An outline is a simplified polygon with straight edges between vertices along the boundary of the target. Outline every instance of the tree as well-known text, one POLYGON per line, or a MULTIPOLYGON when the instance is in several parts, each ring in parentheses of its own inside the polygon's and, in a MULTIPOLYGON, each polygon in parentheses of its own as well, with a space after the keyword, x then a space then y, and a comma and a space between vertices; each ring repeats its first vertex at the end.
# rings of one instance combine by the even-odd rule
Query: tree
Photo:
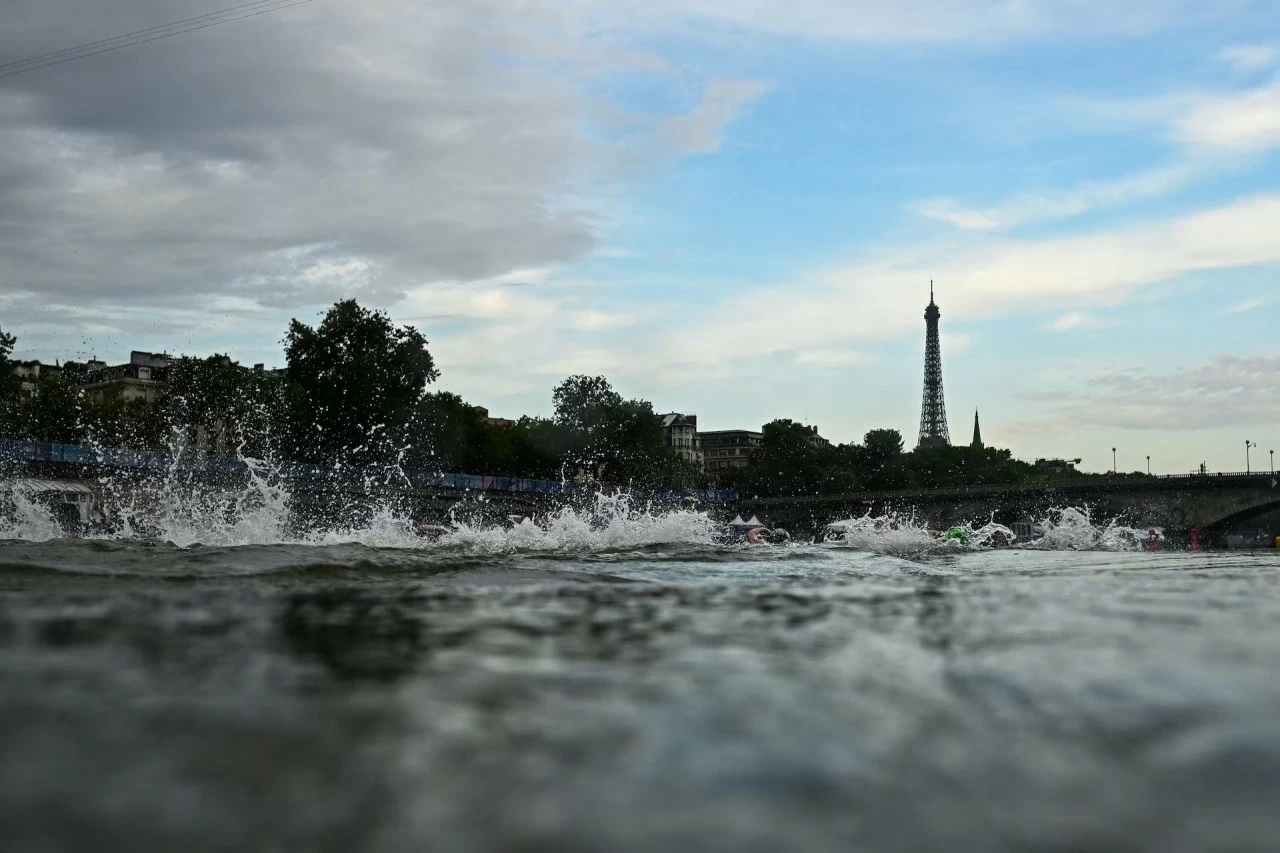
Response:
POLYGON ((446 392, 425 395, 415 411, 411 428, 412 451, 407 458, 411 466, 435 471, 497 474, 505 469, 504 460, 495 458, 490 434, 493 429, 476 409, 457 395, 446 392))
POLYGON ((786 496, 818 493, 831 490, 834 473, 835 450, 818 438, 817 428, 786 419, 778 419, 763 426, 761 443, 753 452, 746 472, 733 478, 738 488, 757 495, 786 496))
POLYGON ((575 375, 567 378, 553 390, 553 402, 556 423, 571 430, 588 435, 601 432, 610 426, 616 411, 623 403, 621 395, 616 392, 604 376, 589 377, 584 375, 575 375))
POLYGON ((858 476, 866 488, 874 490, 902 488, 908 485, 910 478, 908 470, 910 464, 903 453, 904 443, 901 433, 897 430, 889 429, 874 429, 867 432, 864 437, 863 467, 858 476))
POLYGON ((919 488, 930 488, 974 485, 1022 483, 1045 479, 1044 475, 1029 464, 1012 459, 1011 451, 993 448, 978 449, 965 446, 915 450, 909 457, 909 486, 919 488))
POLYGON ((576 439, 569 429, 551 419, 524 416, 518 421, 513 442, 513 452, 516 469, 521 475, 558 479, 563 476, 570 476, 575 472, 567 470, 570 460, 575 458, 576 439))
POLYGON ((0 330, 0 436, 13 432, 17 424, 17 408, 21 390, 21 378, 17 375, 10 358, 16 343, 16 338, 0 330))
POLYGON ((390 461, 407 440, 411 422, 428 384, 439 377, 424 337, 414 327, 396 327, 385 313, 362 308, 353 299, 335 303, 315 329, 293 319, 284 340, 288 366, 289 441, 291 454, 299 461, 365 463, 390 461))
POLYGON ((0 330, 0 401, 15 401, 20 393, 21 381, 15 370, 10 358, 16 344, 16 338, 0 330))
POLYGON ((62 376, 42 376, 39 382, 34 396, 23 404, 20 410, 23 438, 41 441, 64 443, 81 443, 84 439, 83 407, 83 394, 75 384, 62 376))
POLYGON ((878 463, 886 463, 895 459, 903 454, 904 446, 904 441, 900 432, 892 429, 874 429, 867 432, 864 437, 863 443, 871 460, 878 463))
POLYGON ((86 442, 95 446, 126 448, 138 450, 150 450, 164 447, 171 433, 168 419, 162 411, 160 404, 142 399, 127 400, 117 397, 100 401, 82 400, 83 422, 86 442))
POLYGON ((204 439, 207 449, 223 452, 236 451, 251 457, 267 457, 275 448, 275 439, 281 426, 279 416, 283 389, 280 380, 240 365, 225 355, 214 355, 203 359, 184 356, 173 363, 168 372, 167 390, 162 405, 163 414, 172 431, 192 439, 204 439))
POLYGON ((661 420, 654 412, 651 403, 641 399, 624 400, 612 387, 605 377, 574 375, 565 380, 553 390, 554 424, 565 431, 561 439, 568 445, 564 460, 570 465, 605 472, 604 477, 614 483, 639 478, 649 483, 661 480, 673 470, 674 451, 666 446, 661 420))

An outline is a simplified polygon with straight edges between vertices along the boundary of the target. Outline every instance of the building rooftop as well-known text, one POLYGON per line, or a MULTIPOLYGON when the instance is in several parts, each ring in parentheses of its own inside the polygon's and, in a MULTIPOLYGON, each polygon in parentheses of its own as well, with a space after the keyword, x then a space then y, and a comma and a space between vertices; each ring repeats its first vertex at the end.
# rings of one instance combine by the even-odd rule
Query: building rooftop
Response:
POLYGON ((129 364, 138 366, 159 367, 168 367, 175 359, 167 353, 154 353, 142 351, 131 351, 130 356, 129 364))

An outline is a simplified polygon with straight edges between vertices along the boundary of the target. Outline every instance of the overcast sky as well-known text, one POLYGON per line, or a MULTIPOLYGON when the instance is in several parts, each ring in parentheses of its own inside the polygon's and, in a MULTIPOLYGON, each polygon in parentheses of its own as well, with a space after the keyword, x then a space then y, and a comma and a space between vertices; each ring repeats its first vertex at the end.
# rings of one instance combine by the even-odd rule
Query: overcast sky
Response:
MULTIPOLYGON (((1114 445, 1124 470, 1188 471, 1204 459, 1213 469, 1243 470, 1245 440, 1257 440, 1256 467, 1280 441, 1280 6, 1268 0, 787 0, 346 0, 315 0, 300 6, 0 79, 0 327, 18 336, 20 357, 124 359, 136 347, 282 364, 280 339, 291 316, 312 322, 335 299, 353 296, 425 331, 447 387, 503 416, 550 411, 550 388, 569 372, 605 373, 623 393, 698 415, 703 428, 755 428, 780 415, 807 421, 838 442, 886 425, 915 440, 919 418, 925 305, 932 277, 942 309, 944 374, 953 440, 968 441, 975 406, 982 408, 984 437, 1022 457, 1082 456, 1089 470, 1108 470, 1114 445)), ((9 62, 238 5, 229 0, 7 0, 0 36, 0 76, 9 62)))

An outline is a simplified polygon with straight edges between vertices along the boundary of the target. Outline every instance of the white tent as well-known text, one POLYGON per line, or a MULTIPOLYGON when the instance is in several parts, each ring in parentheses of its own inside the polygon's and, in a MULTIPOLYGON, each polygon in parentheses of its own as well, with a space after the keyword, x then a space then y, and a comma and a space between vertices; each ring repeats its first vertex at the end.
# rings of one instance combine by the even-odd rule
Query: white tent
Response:
MULTIPOLYGON (((73 506, 81 522, 87 523, 93 520, 95 501, 94 491, 84 483, 24 478, 10 481, 10 494, 15 497, 21 496, 26 499, 40 499, 52 502, 60 506, 73 506)), ((3 488, 0 483, 0 495, 3 488)))
POLYGON ((12 483, 12 488, 15 493, 30 495, 45 493, 58 493, 93 494, 93 490, 83 484, 74 482, 33 479, 14 479, 12 483))

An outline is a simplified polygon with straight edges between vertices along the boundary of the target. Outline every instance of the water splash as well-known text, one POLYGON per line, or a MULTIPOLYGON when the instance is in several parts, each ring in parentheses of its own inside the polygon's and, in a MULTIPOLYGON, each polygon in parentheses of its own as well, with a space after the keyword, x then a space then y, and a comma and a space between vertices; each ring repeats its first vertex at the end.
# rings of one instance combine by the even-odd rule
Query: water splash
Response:
POLYGON ((594 496, 594 506, 586 509, 562 507, 540 524, 526 518, 511 528, 474 526, 459 522, 455 530, 441 538, 440 544, 489 551, 586 551, 628 549, 667 544, 714 545, 720 527, 703 512, 682 509, 666 511, 647 505, 636 505, 629 494, 618 492, 611 495, 601 493, 594 496))
MULTIPOLYGON (((514 524, 495 524, 456 514, 443 534, 433 540, 418 535, 415 513, 404 497, 395 497, 396 488, 410 482, 397 464, 371 475, 361 472, 364 483, 345 496, 342 488, 329 488, 318 501, 310 492, 300 503, 280 467, 270 459, 240 458, 235 473, 219 478, 202 469, 188 447, 174 445, 168 469, 159 476, 139 477, 120 475, 99 480, 98 493, 111 525, 80 532, 84 538, 163 541, 177 546, 324 545, 358 544, 378 548, 446 548, 489 553, 528 551, 590 552, 672 544, 716 546, 722 529, 703 512, 638 504, 628 493, 596 494, 590 503, 564 506, 538 521, 526 519, 514 524), (304 522, 298 504, 322 505, 322 518, 304 522)), ((965 552, 1009 545, 1042 550, 1142 550, 1149 533, 1114 522, 1096 524, 1085 509, 1057 509, 1033 527, 1033 536, 1021 540, 1010 529, 991 521, 979 526, 963 526, 955 539, 941 535, 914 516, 895 514, 846 519, 826 528, 826 542, 893 556, 911 556, 965 552)), ((46 541, 68 535, 49 507, 0 480, 0 540, 46 541)), ((349 473, 334 468, 329 486, 338 486, 349 473)))
POLYGON ((826 528, 825 542, 889 555, 902 556, 980 550, 1014 542, 1017 538, 1013 531, 992 521, 980 526, 962 525, 958 528, 962 535, 952 538, 931 529, 915 516, 891 513, 883 516, 868 515, 836 522, 826 528))
POLYGON ((934 549, 942 545, 935 532, 931 531, 913 516, 906 516, 893 513, 883 516, 868 515, 836 522, 827 526, 824 539, 830 544, 837 544, 874 552, 899 555, 917 553, 934 549))
MULTIPOLYGON (((963 536, 949 539, 912 515, 867 516, 841 521, 828 526, 826 538, 827 543, 898 556, 980 550, 1009 545, 1019 548, 1053 551, 1138 551, 1146 548, 1150 540, 1151 528, 1132 528, 1114 519, 1103 523, 1095 521, 1086 508, 1058 508, 1033 525, 1031 537, 1018 537, 1008 528, 992 521, 980 526, 962 525, 963 536)), ((1156 540, 1163 545, 1164 532, 1156 528, 1156 540)))
POLYGON ((90 537, 126 539, 141 538, 163 540, 182 547, 201 545, 220 546, 281 543, 289 541, 291 496, 274 466, 260 460, 244 459, 247 472, 243 481, 209 484, 174 462, 163 477, 143 480, 107 478, 101 481, 104 504, 113 525, 109 532, 89 533, 90 537))
MULTIPOLYGON (((242 459, 248 468, 233 478, 211 482, 187 465, 173 463, 162 476, 147 478, 102 478, 97 491, 111 524, 106 527, 78 532, 81 538, 167 542, 182 548, 278 545, 331 545, 358 544, 376 548, 449 549, 481 553, 528 551, 586 552, 637 548, 667 544, 714 545, 719 526, 703 512, 681 509, 669 511, 635 501, 628 493, 596 494, 588 505, 565 505, 539 521, 525 518, 513 524, 490 524, 460 510, 449 520, 445 534, 429 539, 418 534, 416 516, 402 498, 368 496, 396 479, 394 470, 365 483, 355 494, 343 498, 336 490, 323 498, 324 512, 332 522, 309 525, 299 520, 298 501, 280 471, 270 460, 242 459)), ((48 508, 19 494, 7 497, 8 512, 0 516, 0 540, 48 541, 66 535, 48 508)))
POLYGON ((12 539, 41 542, 63 537, 65 531, 55 518, 50 508, 27 491, 16 487, 16 480, 0 481, 0 540, 12 539))
MULTIPOLYGON (((1116 518, 1102 525, 1095 522, 1087 508, 1063 508, 1053 510, 1032 528, 1037 535, 1024 547, 1042 550, 1073 551, 1133 551, 1142 550, 1149 538, 1151 529, 1144 530, 1123 525, 1116 518)), ((1155 529, 1157 541, 1163 543, 1164 538, 1162 530, 1155 529)))

